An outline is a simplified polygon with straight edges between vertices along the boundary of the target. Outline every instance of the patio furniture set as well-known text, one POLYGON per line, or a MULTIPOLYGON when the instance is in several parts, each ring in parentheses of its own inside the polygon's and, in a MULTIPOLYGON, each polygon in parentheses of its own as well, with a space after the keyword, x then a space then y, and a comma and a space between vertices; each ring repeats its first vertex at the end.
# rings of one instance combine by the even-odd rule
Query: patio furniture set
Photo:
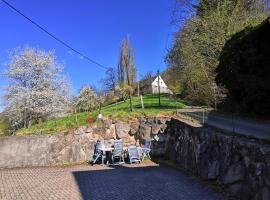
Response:
POLYGON ((102 164, 106 164, 109 165, 110 163, 115 164, 125 164, 125 158, 127 158, 130 164, 131 163, 138 163, 142 162, 147 156, 150 160, 151 159, 150 155, 151 147, 151 141, 145 141, 145 143, 143 147, 138 147, 134 145, 131 145, 127 147, 124 147, 123 140, 119 139, 121 140, 99 140, 96 142, 94 155, 93 158, 92 165, 97 163, 100 159, 102 164))

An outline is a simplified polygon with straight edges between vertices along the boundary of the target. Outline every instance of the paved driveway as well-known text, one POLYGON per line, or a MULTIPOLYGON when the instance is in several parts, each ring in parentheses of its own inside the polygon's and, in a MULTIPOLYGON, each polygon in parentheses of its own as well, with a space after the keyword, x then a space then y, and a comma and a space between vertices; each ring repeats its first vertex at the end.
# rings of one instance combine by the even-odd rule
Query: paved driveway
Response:
POLYGON ((22 168, 20 169, 0 170, 0 199, 9 200, 29 199, 38 200, 49 199, 74 200, 78 199, 89 200, 179 200, 221 200, 225 198, 203 185, 199 182, 191 178, 186 176, 179 171, 169 167, 161 166, 151 162, 149 162, 139 165, 129 165, 114 167, 81 165, 77 166, 61 167, 22 168))

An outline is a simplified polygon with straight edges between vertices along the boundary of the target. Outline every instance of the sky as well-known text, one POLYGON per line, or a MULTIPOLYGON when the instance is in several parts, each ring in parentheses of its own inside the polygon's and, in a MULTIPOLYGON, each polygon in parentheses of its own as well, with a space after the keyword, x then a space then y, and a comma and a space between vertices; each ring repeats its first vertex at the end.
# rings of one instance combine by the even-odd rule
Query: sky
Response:
MULTIPOLYGON (((139 75, 138 78, 150 71, 155 72, 159 69, 163 71, 166 67, 164 60, 168 47, 171 45, 173 33, 171 22, 171 14, 175 4, 175 0, 80 0, 6 0, 23 13, 74 48, 78 50, 99 63, 107 67, 117 67, 118 61, 120 44, 124 37, 129 34, 132 46, 136 49, 136 64, 139 75)), ((57 57, 57 61, 64 64, 65 70, 72 82, 72 92, 75 96, 82 86, 88 84, 99 87, 99 80, 104 77, 105 70, 95 65, 75 54, 40 30, 24 18, 13 11, 0 0, 0 72, 2 72, 9 61, 8 52, 17 47, 36 47, 47 50, 54 50, 57 57)), ((3 88, 7 85, 7 81, 4 77, 0 76, 0 95, 3 95, 3 88)))

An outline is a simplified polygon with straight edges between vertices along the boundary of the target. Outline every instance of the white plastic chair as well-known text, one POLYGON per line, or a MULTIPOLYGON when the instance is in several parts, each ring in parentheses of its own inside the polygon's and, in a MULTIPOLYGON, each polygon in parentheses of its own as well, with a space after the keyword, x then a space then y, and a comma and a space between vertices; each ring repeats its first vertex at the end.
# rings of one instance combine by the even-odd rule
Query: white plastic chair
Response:
POLYGON ((112 154, 112 163, 114 164, 122 164, 126 163, 124 161, 124 157, 123 142, 122 140, 115 140, 114 143, 114 148, 112 154), (120 160, 116 163, 115 163, 115 159, 116 159, 120 160))
POLYGON ((128 152, 130 165, 132 163, 136 163, 140 162, 139 163, 141 162, 138 150, 136 146, 134 145, 132 145, 128 147, 128 152))

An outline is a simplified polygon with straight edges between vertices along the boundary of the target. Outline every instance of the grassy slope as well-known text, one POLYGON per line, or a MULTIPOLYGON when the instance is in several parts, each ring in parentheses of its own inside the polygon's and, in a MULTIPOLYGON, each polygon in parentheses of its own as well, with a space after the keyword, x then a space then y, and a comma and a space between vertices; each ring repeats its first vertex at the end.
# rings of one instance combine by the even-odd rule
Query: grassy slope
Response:
MULTIPOLYGON (((144 105, 145 109, 143 114, 141 110, 140 99, 141 98, 135 97, 133 99, 134 112, 131 113, 129 110, 129 100, 110 106, 104 107, 102 110, 102 114, 106 117, 121 119, 126 119, 132 117, 136 117, 144 115, 150 116, 154 116, 158 114, 170 114, 179 108, 183 108, 185 106, 183 102, 172 99, 170 99, 168 95, 161 95, 161 107, 158 106, 158 96, 156 95, 150 94, 143 97, 144 101, 144 105)), ((89 113, 78 113, 76 122, 76 114, 69 115, 69 116, 57 119, 47 121, 42 124, 38 124, 26 129, 22 129, 17 131, 17 135, 40 134, 50 134, 75 128, 79 126, 85 125, 87 124, 86 120, 88 117, 92 117, 96 118, 98 113, 97 111, 89 113)))

